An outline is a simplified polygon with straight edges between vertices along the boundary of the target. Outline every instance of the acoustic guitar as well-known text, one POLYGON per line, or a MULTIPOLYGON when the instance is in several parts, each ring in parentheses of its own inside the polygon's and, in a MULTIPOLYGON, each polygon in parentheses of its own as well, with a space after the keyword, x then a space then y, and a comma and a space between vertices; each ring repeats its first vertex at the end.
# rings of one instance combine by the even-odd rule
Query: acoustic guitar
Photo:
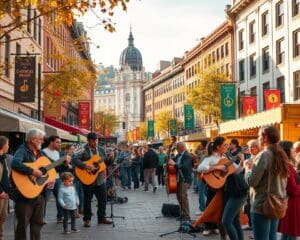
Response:
POLYGON ((88 165, 94 165, 95 168, 97 168, 93 171, 87 170, 89 169, 83 168, 75 167, 75 172, 77 176, 82 183, 86 185, 89 185, 93 183, 96 179, 98 175, 106 169, 106 165, 100 156, 96 155, 94 155, 88 160, 83 162, 88 165))
POLYGON ((223 165, 225 166, 225 170, 223 171, 219 170, 215 170, 207 173, 202 173, 202 178, 211 188, 215 189, 219 189, 223 187, 226 181, 227 177, 235 172, 235 167, 233 164, 234 162, 225 158, 221 158, 223 159, 220 159, 217 165, 223 165))
POLYGON ((17 188, 22 195, 27 198, 30 199, 37 197, 42 191, 47 183, 55 181, 56 177, 56 172, 55 167, 61 164, 66 160, 66 156, 63 157, 56 161, 52 162, 45 156, 40 156, 35 162, 27 163, 23 163, 27 166, 33 169, 38 169, 44 174, 40 177, 36 177, 32 175, 26 175, 16 171, 12 169, 12 179, 17 188))

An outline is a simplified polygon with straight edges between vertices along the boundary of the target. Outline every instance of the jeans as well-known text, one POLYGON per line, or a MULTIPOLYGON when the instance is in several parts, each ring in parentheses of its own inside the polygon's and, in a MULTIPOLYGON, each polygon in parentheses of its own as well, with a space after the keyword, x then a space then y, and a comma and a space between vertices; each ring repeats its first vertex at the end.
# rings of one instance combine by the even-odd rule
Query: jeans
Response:
POLYGON ((107 198, 106 187, 105 183, 101 185, 86 185, 82 184, 83 188, 84 196, 84 215, 83 219, 84 221, 91 220, 92 213, 91 206, 91 201, 93 197, 94 193, 95 194, 98 204, 98 208, 97 213, 98 221, 103 219, 105 218, 106 210, 106 204, 107 198))
POLYGON ((240 210, 244 203, 245 203, 246 197, 247 196, 243 196, 238 198, 230 197, 224 201, 226 202, 225 203, 222 218, 222 223, 230 239, 231 240, 243 240, 244 238, 243 230, 242 230, 240 222, 240 210))
POLYGON ((52 191, 55 197, 56 201, 57 215, 57 219, 62 219, 63 217, 63 206, 62 208, 58 200, 58 191, 61 185, 62 184, 60 179, 56 179, 55 182, 54 187, 55 188, 51 189, 46 188, 45 193, 45 203, 44 214, 44 218, 46 215, 46 211, 47 203, 50 198, 51 194, 51 190, 52 191))
POLYGON ((254 235, 254 239, 257 240, 276 240, 276 234, 279 222, 278 219, 270 219, 261 214, 251 212, 252 227, 254 235))
POLYGON ((198 184, 197 188, 198 186, 199 202, 199 209, 201 212, 205 212, 204 211, 206 207, 207 191, 207 187, 205 183, 201 180, 198 180, 198 184))
POLYGON ((163 177, 164 170, 163 166, 158 166, 157 169, 157 175, 158 181, 158 185, 160 185, 164 186, 165 182, 164 184, 164 175, 163 177))
POLYGON ((295 236, 290 236, 282 234, 281 236, 281 240, 297 240, 297 237, 295 236))
POLYGON ((131 188, 131 167, 122 167, 121 165, 121 185, 124 189, 127 186, 130 190, 131 188))
POLYGON ((74 186, 78 195, 79 200, 79 204, 78 208, 81 212, 83 209, 83 204, 84 200, 83 189, 82 184, 78 178, 76 177, 74 180, 74 186))
POLYGON ((134 184, 134 189, 140 188, 139 187, 139 181, 140 179, 139 180, 140 175, 139 177, 140 173, 140 166, 138 165, 132 165, 132 176, 134 184))

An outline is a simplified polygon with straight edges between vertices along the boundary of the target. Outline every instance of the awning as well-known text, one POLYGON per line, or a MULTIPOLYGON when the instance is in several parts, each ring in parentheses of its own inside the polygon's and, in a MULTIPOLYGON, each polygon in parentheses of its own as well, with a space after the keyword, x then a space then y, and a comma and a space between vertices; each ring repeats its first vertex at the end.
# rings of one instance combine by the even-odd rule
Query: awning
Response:
POLYGON ((71 134, 68 132, 61 129, 55 127, 48 124, 45 124, 45 127, 46 137, 53 135, 59 136, 61 139, 74 142, 77 142, 79 136, 71 134))
POLYGON ((5 109, 0 109, 0 131, 5 132, 21 132, 26 133, 29 129, 34 128, 36 128, 45 131, 45 129, 43 123, 39 121, 23 115, 4 110, 5 109))
POLYGON ((45 117, 45 123, 46 123, 53 126, 57 128, 59 128, 66 131, 70 133, 77 134, 87 135, 89 132, 88 130, 80 128, 78 128, 74 126, 58 121, 51 118, 45 117))
POLYGON ((245 130, 254 128, 258 128, 269 125, 282 122, 282 114, 281 107, 280 107, 262 112, 260 112, 250 116, 240 118, 236 120, 229 121, 221 123, 220 125, 220 129, 219 134, 223 134, 245 130))
POLYGON ((199 132, 187 135, 181 136, 179 138, 180 141, 188 142, 192 142, 201 140, 209 138, 208 133, 207 135, 207 131, 201 131, 203 132, 199 132))

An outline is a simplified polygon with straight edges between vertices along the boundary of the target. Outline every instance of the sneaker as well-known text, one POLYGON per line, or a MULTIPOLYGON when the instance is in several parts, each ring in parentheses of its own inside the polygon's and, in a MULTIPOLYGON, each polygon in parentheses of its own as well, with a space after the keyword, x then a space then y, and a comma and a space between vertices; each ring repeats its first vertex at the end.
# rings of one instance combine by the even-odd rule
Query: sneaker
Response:
POLYGON ((63 219, 61 218, 57 218, 57 223, 63 223, 63 219))
POLYGON ((213 233, 212 230, 204 230, 202 234, 204 236, 208 236, 212 234, 213 233))
POLYGON ((212 233, 216 234, 219 234, 219 230, 217 229, 213 229, 212 232, 212 233))
POLYGON ((203 212, 202 211, 198 211, 194 214, 197 216, 203 215, 202 214, 203 212))
POLYGON ((63 234, 64 233, 65 234, 69 234, 72 233, 68 230, 64 230, 63 234))
POLYGON ((75 228, 71 230, 72 233, 76 233, 80 232, 80 229, 77 229, 75 228))
POLYGON ((84 220, 84 225, 82 226, 87 227, 91 227, 91 221, 89 220, 85 221, 84 220))
POLYGON ((112 220, 105 218, 101 219, 99 219, 98 222, 98 224, 112 224, 113 223, 112 220))
POLYGON ((157 189, 157 187, 154 187, 153 189, 153 193, 155 193, 157 189))

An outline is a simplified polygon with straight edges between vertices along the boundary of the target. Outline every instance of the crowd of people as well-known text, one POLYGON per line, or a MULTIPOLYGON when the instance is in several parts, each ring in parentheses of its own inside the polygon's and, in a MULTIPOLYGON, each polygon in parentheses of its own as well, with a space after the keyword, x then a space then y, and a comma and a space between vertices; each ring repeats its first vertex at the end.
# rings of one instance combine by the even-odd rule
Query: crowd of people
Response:
POLYGON ((96 196, 97 206, 96 216, 99 224, 112 224, 111 220, 106 217, 106 209, 108 190, 119 184, 122 190, 141 189, 147 193, 151 184, 154 195, 159 187, 166 187, 169 166, 173 166, 176 170, 176 178, 177 184, 176 195, 181 211, 180 218, 186 221, 191 221, 191 216, 188 198, 189 194, 188 190, 193 188, 199 195, 199 210, 195 214, 200 218, 204 215, 215 197, 221 190, 223 197, 219 207, 223 209, 219 223, 205 218, 203 236, 219 234, 221 239, 244 240, 244 235, 240 220, 240 213, 241 209, 248 215, 248 226, 253 232, 253 240, 276 239, 276 234, 280 231, 282 240, 294 240, 300 235, 300 142, 280 141, 278 130, 274 127, 264 127, 259 132, 259 138, 248 141, 247 147, 241 147, 236 139, 231 139, 228 145, 226 138, 218 136, 211 142, 202 139, 195 150, 188 150, 184 142, 177 142, 176 137, 172 137, 172 142, 168 147, 161 146, 156 150, 147 145, 141 146, 132 146, 125 143, 110 147, 101 147, 98 143, 97 135, 93 132, 87 135, 88 142, 78 150, 74 144, 69 144, 62 150, 62 140, 57 136, 51 136, 45 141, 45 133, 38 129, 32 129, 27 132, 25 142, 16 152, 11 161, 6 158, 9 147, 9 139, 0 135, 0 240, 3 239, 3 226, 7 217, 8 199, 12 198, 15 203, 15 212, 17 223, 14 236, 16 240, 26 240, 27 227, 30 227, 30 239, 35 240, 41 239, 41 231, 43 224, 47 224, 47 202, 52 192, 56 200, 57 222, 62 224, 63 233, 67 234, 80 232, 80 228, 76 225, 76 218, 82 216, 84 223, 83 227, 91 227, 92 209, 92 198, 96 196), (38 195, 33 198, 26 198, 9 177, 10 167, 13 171, 29 176, 30 180, 41 177, 46 173, 41 169, 31 168, 27 163, 34 163, 43 155, 53 163, 63 160, 61 164, 55 165, 56 175, 55 179, 49 181, 38 195), (271 218, 264 212, 264 204, 269 193, 287 201, 287 208, 283 218, 271 218), (89 163, 89 159, 96 155, 105 163, 106 170, 99 172, 91 183, 84 183, 74 169, 83 169, 90 173, 97 171, 98 165, 89 163), (210 183, 204 180, 204 175, 217 172, 226 173, 232 164, 232 173, 228 175, 224 184, 220 189, 213 188, 210 183), (222 159, 226 159, 229 164, 218 164, 222 159), (71 220, 71 229, 68 228, 69 216, 71 220))

